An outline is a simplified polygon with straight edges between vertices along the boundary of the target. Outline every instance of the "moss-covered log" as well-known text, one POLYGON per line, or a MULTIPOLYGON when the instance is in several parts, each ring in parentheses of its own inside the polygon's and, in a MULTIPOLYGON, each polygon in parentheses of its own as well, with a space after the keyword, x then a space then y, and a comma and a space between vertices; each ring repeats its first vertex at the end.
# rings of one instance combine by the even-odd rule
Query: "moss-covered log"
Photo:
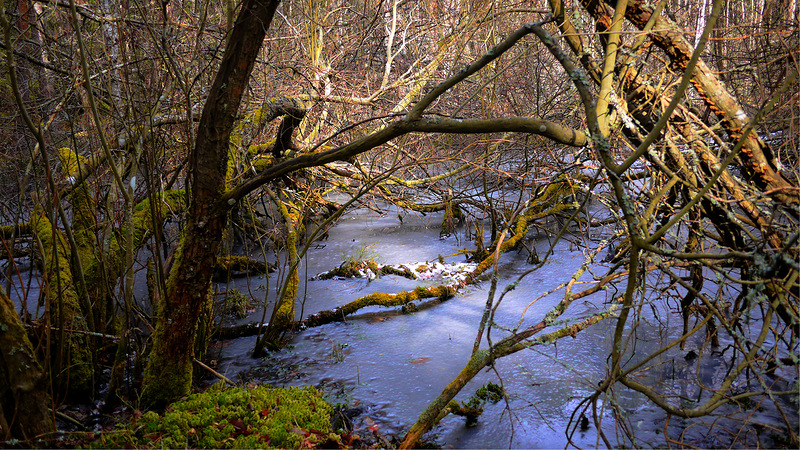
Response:
POLYGON ((252 275, 263 274, 275 271, 274 265, 244 256, 224 256, 218 257, 215 264, 214 275, 214 280, 224 280, 230 274, 241 273, 245 275, 252 275))
POLYGON ((52 405, 47 378, 34 354, 33 348, 12 302, 4 292, 0 289, 0 425, 3 439, 13 438, 22 441, 24 446, 39 446, 33 439, 56 430, 52 413, 52 405))
POLYGON ((435 286, 433 287, 418 287, 413 290, 400 292, 395 294, 375 293, 362 297, 336 309, 320 312, 309 317, 303 321, 304 325, 310 327, 345 320, 345 317, 356 312, 361 309, 371 306, 396 307, 401 306, 414 301, 427 298, 436 298, 443 300, 450 298, 454 295, 455 291, 451 286, 435 286))
POLYGON ((366 271, 371 271, 375 276, 392 275, 401 276, 408 279, 415 280, 419 278, 410 267, 402 265, 380 265, 372 260, 358 260, 354 261, 346 261, 336 268, 318 275, 312 278, 318 280, 328 280, 336 277, 349 278, 360 278, 371 275, 366 271))
POLYGON ((31 228, 28 222, 23 222, 15 225, 8 225, 0 226, 0 237, 7 239, 13 236, 31 235, 31 228))
POLYGON ((364 276, 365 271, 370 271, 377 276, 381 270, 376 262, 372 260, 350 260, 344 262, 335 269, 319 274, 315 279, 324 280, 328 280, 336 277, 349 278, 356 278, 364 276))
POLYGON ((404 266, 400 266, 384 265, 379 268, 379 275, 392 275, 401 276, 413 280, 419 278, 409 268, 404 266))

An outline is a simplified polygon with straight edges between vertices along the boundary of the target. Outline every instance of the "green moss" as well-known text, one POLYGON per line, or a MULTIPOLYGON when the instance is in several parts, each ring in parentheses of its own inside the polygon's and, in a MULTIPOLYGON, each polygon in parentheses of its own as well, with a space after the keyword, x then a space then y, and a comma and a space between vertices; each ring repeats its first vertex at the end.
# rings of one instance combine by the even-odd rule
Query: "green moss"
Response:
MULTIPOLYGON (((44 282, 43 292, 48 299, 47 314, 52 322, 62 324, 68 330, 87 331, 85 313, 82 309, 73 279, 69 262, 70 256, 68 245, 62 233, 54 228, 50 220, 43 214, 40 206, 35 206, 31 221, 31 227, 43 249, 42 258, 43 262, 44 282)), ((58 389, 69 390, 70 394, 81 395, 92 391, 93 369, 91 350, 84 334, 72 334, 67 342, 60 343, 66 350, 66 359, 55 358, 61 352, 53 351, 55 363, 59 370, 52 373, 60 373, 56 381, 58 389)))
POLYGON ((404 277, 413 280, 417 279, 417 276, 408 267, 404 267, 399 268, 392 266, 386 266, 380 267, 380 275, 395 275, 404 277))
POLYGON ((274 138, 269 141, 265 143, 259 144, 254 144, 249 146, 247 151, 248 155, 252 158, 259 158, 271 160, 272 164, 276 162, 274 157, 272 155, 262 154, 270 152, 274 146, 276 141, 274 138))
POLYGON ((9 238, 13 235, 19 236, 23 235, 27 235, 31 234, 31 229, 30 224, 26 222, 23 222, 16 225, 8 225, 0 226, 0 237, 9 238))
POLYGON ((489 382, 485 385, 476 390, 473 398, 481 401, 495 403, 503 398, 504 394, 503 388, 493 382, 489 382))
MULTIPOLYGON (((95 215, 97 206, 86 182, 82 182, 71 191, 70 202, 73 208, 72 228, 79 254, 80 261, 84 265, 93 258, 96 245, 95 229, 97 225, 95 215)), ((59 148, 58 153, 63 172, 73 180, 80 178, 81 174, 81 169, 86 163, 86 159, 69 148, 59 148)))
POLYGON ((376 293, 362 297, 348 304, 341 308, 345 312, 350 313, 367 306, 375 306, 394 307, 403 305, 410 302, 426 298, 439 298, 443 299, 451 297, 454 293, 453 287, 445 286, 434 286, 432 287, 418 287, 410 291, 404 291, 396 294, 376 293))
POLYGON ((250 390, 239 388, 224 388, 218 385, 206 391, 172 404, 162 416, 150 411, 139 419, 103 435, 92 444, 93 448, 149 447, 166 448, 306 448, 314 446, 338 446, 339 436, 331 432, 330 420, 333 409, 322 397, 321 393, 312 387, 277 389, 260 386, 250 390))
POLYGON ((214 301, 214 292, 212 286, 209 286, 205 300, 201 304, 198 320, 195 342, 195 358, 199 359, 203 359, 206 355, 213 331, 214 301))
POLYGON ((466 402, 459 403, 453 399, 448 403, 447 407, 453 414, 465 417, 467 426, 473 426, 477 424, 477 419, 483 412, 485 403, 496 403, 505 396, 502 387, 489 381, 485 386, 478 388, 473 396, 466 402))
POLYGON ((295 310, 294 303, 299 287, 299 275, 296 267, 293 267, 290 271, 286 281, 287 285, 276 313, 274 324, 276 332, 281 333, 290 327, 294 321, 295 310))
MULTIPOLYGON (((294 320, 295 311, 294 304, 299 288, 299 274, 297 264, 298 259, 296 246, 297 234, 294 228, 288 233, 287 246, 287 251, 289 254, 289 261, 292 265, 286 280, 286 285, 277 311, 274 325, 277 331, 282 332, 290 327, 294 320)), ((293 226, 293 223, 287 221, 287 225, 293 226)))
POLYGON ((261 172, 274 165, 276 161, 274 157, 266 155, 258 158, 253 161, 253 165, 256 171, 257 172, 261 172))

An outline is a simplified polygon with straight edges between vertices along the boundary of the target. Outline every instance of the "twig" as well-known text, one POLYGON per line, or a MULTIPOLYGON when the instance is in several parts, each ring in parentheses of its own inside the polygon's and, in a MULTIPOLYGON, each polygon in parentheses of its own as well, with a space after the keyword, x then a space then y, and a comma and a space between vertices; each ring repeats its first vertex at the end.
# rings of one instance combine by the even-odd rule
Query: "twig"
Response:
POLYGON ((236 386, 236 383, 235 383, 231 380, 213 369, 202 362, 195 358, 193 358, 193 361, 203 368, 209 371, 215 376, 221 380, 231 385, 232 386, 236 386))

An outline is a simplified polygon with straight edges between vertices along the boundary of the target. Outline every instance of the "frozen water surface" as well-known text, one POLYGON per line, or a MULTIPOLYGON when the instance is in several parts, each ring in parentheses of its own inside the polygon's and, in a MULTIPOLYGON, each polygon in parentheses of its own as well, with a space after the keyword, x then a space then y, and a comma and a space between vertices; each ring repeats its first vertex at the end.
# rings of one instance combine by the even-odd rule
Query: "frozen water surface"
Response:
MULTIPOLYGON (((249 357, 256 338, 241 338, 226 342, 218 356, 218 370, 230 377, 280 386, 314 385, 326 392, 330 401, 358 411, 354 424, 359 435, 369 435, 376 425, 382 434, 402 437, 424 409, 461 370, 470 357, 481 315, 487 300, 489 281, 465 288, 449 301, 422 301, 418 312, 403 315, 398 309, 370 307, 342 321, 297 332, 288 347, 261 360, 249 357)), ((426 438, 445 448, 563 448, 568 442, 565 433, 573 411, 605 375, 615 324, 613 320, 598 323, 553 345, 535 347, 498 360, 495 369, 480 372, 455 399, 465 401, 486 382, 502 383, 509 395, 508 402, 488 404, 476 427, 466 427, 463 417, 447 416, 426 438)), ((465 261, 460 250, 474 245, 454 237, 439 239, 441 214, 405 214, 401 222, 395 209, 382 216, 366 209, 348 214, 330 231, 327 240, 313 244, 300 266, 301 282, 297 319, 339 306, 373 292, 391 293, 443 282, 439 274, 430 279, 412 280, 397 276, 374 278, 314 280, 315 275, 333 269, 348 259, 370 258, 381 264, 454 268, 465 261)), ((563 290, 544 295, 570 279, 585 257, 564 240, 541 268, 523 278, 503 299, 493 318, 498 325, 483 337, 496 342, 509 334, 502 329, 535 325, 563 296, 563 290)), ((657 369, 641 373, 642 381, 688 399, 708 394, 697 389, 697 379, 709 386, 719 382, 729 368, 730 360, 710 353, 689 362, 682 351, 675 348, 656 359, 657 369)), ((614 403, 628 416, 626 424, 636 441, 624 439, 607 404, 600 412, 601 425, 614 446, 663 446, 666 415, 637 393, 620 388, 615 391, 614 403)), ((626 356, 631 364, 662 347, 665 340, 678 338, 682 326, 674 305, 655 301, 639 312, 636 340, 626 356)), ((719 432, 708 434, 708 423, 725 424, 725 415, 738 412, 730 406, 719 417, 696 421, 672 419, 666 428, 670 437, 709 446, 720 446, 719 432)), ((602 291, 574 302, 562 318, 581 319, 608 308, 608 300, 619 293, 602 291)), ((525 252, 504 254, 499 261, 499 293, 529 267, 525 252)), ((593 422, 586 431, 576 431, 572 438, 577 447, 602 447, 593 422)), ((231 285, 264 296, 264 277, 234 281, 231 285)), ((774 408, 764 408, 752 417, 765 424, 782 423, 774 408)), ((543 257, 550 245, 546 232, 528 243, 543 257)), ((268 296, 272 304, 277 283, 272 274, 268 296)), ((703 343, 689 341, 686 348, 697 348, 703 343)), ((260 321, 260 311, 245 320, 260 321)), ((592 280, 589 271, 579 281, 592 280)))
MULTIPOLYGON (((311 384, 324 389, 333 402, 362 410, 355 422, 363 435, 367 425, 377 425, 382 433, 402 436, 422 411, 461 370, 470 357, 482 311, 487 301, 488 281, 467 288, 446 302, 424 302, 420 311, 405 315, 394 309, 372 307, 344 321, 298 332, 286 350, 271 354, 266 360, 254 360, 249 357, 255 338, 239 338, 223 349, 218 369, 232 377, 245 370, 247 375, 277 386, 311 384)), ((572 411, 605 372, 605 355, 609 352, 611 324, 600 324, 558 344, 521 352, 498 361, 497 371, 483 371, 456 398, 464 402, 481 386, 490 381, 503 384, 510 395, 508 403, 487 404, 477 426, 466 428, 463 418, 447 416, 429 437, 442 446, 464 448, 516 447, 521 448, 563 447, 566 443, 564 431, 572 411)), ((310 277, 340 265, 343 259, 364 253, 382 264, 406 264, 443 259, 449 265, 465 261, 458 249, 472 246, 455 238, 439 239, 440 214, 406 215, 401 222, 395 212, 382 216, 362 210, 340 220, 320 247, 309 252, 300 270, 310 277)), ((583 254, 572 249, 567 242, 558 245, 554 254, 542 268, 524 278, 516 288, 505 296, 494 320, 505 327, 534 325, 563 295, 563 291, 533 301, 569 278, 583 261, 583 254)), ((356 279, 311 280, 299 289, 305 293, 304 315, 339 306, 372 292, 397 292, 433 282, 386 275, 376 280, 356 279)), ((531 266, 524 262, 526 255, 506 254, 500 260, 501 288, 531 266)), ((605 308, 605 293, 601 292, 574 305, 566 316, 586 316, 605 308)), ((596 446, 596 433, 591 430, 575 433, 575 442, 583 446, 596 446)), ((488 336, 496 342, 508 333, 495 327, 488 336)), ((542 256, 548 248, 547 239, 534 242, 542 256)), ((613 437, 613 420, 605 420, 609 432, 613 437)))

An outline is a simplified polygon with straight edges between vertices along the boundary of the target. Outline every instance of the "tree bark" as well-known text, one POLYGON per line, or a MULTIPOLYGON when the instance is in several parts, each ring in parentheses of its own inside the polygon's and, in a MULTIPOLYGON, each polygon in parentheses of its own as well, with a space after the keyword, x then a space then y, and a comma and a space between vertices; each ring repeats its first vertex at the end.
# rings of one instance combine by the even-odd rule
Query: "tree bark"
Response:
POLYGON ((224 192, 230 137, 240 104, 255 62, 278 4, 279 0, 245 0, 228 40, 223 58, 206 102, 198 127, 196 143, 190 157, 192 188, 188 219, 168 282, 166 298, 160 303, 152 351, 146 368, 142 396, 143 406, 161 407, 189 393, 192 379, 192 361, 197 324, 203 303, 208 300, 207 294, 230 205, 219 201, 224 192))
MULTIPOLYGON (((798 197, 796 187, 782 175, 772 150, 756 133, 752 132, 747 135, 740 155, 742 168, 752 182, 762 190, 769 191, 771 196, 780 202, 788 204, 798 204, 798 197)), ((719 78, 701 59, 695 67, 691 81, 698 93, 715 114, 721 118, 722 125, 734 141, 742 138, 744 129, 750 119, 745 113, 741 105, 721 82, 719 78)), ((693 46, 684 36, 683 29, 662 14, 656 18, 650 36, 654 42, 669 55, 673 68, 679 73, 685 70, 694 50, 693 46)), ((625 17, 638 28, 643 29, 652 17, 652 9, 642 0, 630 1, 625 17)), ((584 4, 598 22, 598 26, 609 23, 610 19, 604 13, 599 0, 583 0, 584 4)))
POLYGON ((82 309, 70 265, 70 256, 69 247, 61 231, 54 228, 52 223, 37 206, 31 219, 31 226, 36 238, 41 245, 44 279, 43 291, 47 300, 46 312, 50 324, 61 329, 55 340, 57 344, 51 349, 53 366, 50 370, 54 385, 53 389, 57 394, 78 397, 91 393, 93 389, 94 366, 88 340, 85 335, 79 334, 70 335, 67 330, 87 331, 86 316, 87 312, 82 309))
POLYGON ((35 444, 32 440, 47 433, 55 431, 51 400, 46 377, 34 354, 32 345, 27 336, 13 303, 4 292, 0 291, 0 428, 3 432, 2 439, 16 438, 30 445, 35 444))

